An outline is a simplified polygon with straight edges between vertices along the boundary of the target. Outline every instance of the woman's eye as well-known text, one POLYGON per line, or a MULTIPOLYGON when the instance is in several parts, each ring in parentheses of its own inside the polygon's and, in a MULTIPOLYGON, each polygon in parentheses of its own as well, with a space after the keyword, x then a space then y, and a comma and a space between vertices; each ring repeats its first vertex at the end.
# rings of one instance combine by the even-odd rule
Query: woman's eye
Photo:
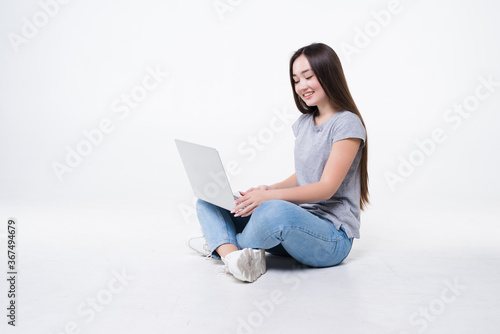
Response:
POLYGON ((308 80, 312 78, 314 76, 312 75, 308 77, 305 78, 308 80))
POLYGON ((300 82, 298 81, 294 81, 294 84, 298 84, 300 82))

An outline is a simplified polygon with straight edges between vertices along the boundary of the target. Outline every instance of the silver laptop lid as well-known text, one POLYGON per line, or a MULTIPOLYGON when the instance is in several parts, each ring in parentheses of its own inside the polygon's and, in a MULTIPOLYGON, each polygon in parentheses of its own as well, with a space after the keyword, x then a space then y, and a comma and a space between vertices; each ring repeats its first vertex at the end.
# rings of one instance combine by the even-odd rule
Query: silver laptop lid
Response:
POLYGON ((188 177, 196 197, 226 209, 230 210, 235 207, 233 194, 223 165, 217 150, 213 148, 177 139, 175 139, 176 144, 188 177))

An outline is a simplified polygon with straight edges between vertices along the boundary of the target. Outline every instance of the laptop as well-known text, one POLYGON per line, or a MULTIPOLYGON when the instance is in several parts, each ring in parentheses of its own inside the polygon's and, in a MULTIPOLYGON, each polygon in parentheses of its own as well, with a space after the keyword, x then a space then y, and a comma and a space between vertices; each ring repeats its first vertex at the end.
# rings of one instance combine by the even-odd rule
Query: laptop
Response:
POLYGON ((237 193, 233 193, 226 173, 218 152, 216 149, 209 147, 177 139, 175 141, 177 147, 194 193, 196 197, 230 211, 235 207, 234 200, 242 196, 237 193))

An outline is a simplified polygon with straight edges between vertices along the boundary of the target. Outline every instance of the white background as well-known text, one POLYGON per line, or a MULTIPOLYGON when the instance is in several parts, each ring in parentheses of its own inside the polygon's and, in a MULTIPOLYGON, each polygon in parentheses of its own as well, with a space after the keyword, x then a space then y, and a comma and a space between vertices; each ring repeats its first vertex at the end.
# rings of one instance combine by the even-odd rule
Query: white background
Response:
POLYGON ((22 203, 127 200, 133 203, 154 201, 166 205, 189 200, 191 193, 173 141, 176 137, 219 148, 223 161, 238 160, 243 168, 234 181, 240 190, 262 183, 278 182, 293 173, 293 135, 290 127, 278 133, 253 160, 237 151, 237 147, 269 125, 274 108, 301 115, 294 107, 288 75, 288 60, 295 49, 313 42, 323 42, 333 47, 340 56, 352 94, 366 122, 369 137, 371 190, 373 202, 410 195, 425 201, 463 201, 467 203, 498 199, 499 178, 495 175, 500 163, 494 144, 499 136, 493 129, 498 123, 499 88, 455 129, 443 120, 444 112, 474 93, 480 76, 500 81, 498 63, 500 47, 496 41, 498 25, 493 18, 497 8, 494 1, 475 3, 471 1, 450 2, 400 1, 398 12, 357 54, 342 52, 342 44, 356 45, 357 31, 376 21, 370 13, 387 8, 389 2, 360 2, 302 1, 272 2, 244 1, 219 16, 212 1, 185 2, 179 1, 72 2, 60 6, 59 12, 15 53, 8 37, 9 32, 21 35, 24 17, 31 18, 41 9, 35 0, 4 4, 1 13, 2 30, 1 51, 1 162, 0 169, 2 202, 22 203), (412 141, 428 138, 436 127, 443 128, 448 138, 411 176, 391 190, 385 177, 387 171, 397 172, 399 154, 407 158, 417 147, 412 141), (59 182, 52 167, 54 161, 64 163, 68 145, 74 149, 85 138, 81 131, 95 129, 103 118, 111 119, 115 127, 81 164, 59 182), (170 75, 122 120, 112 109, 112 102, 142 83, 148 66, 162 69, 170 75))
MULTIPOLYGON (((426 209, 448 227, 438 240, 441 248, 460 244, 446 215, 460 212, 471 218, 478 213, 491 213, 498 201, 500 158, 498 153, 500 85, 455 128, 443 118, 447 110, 473 96, 483 77, 500 83, 499 4, 494 1, 401 1, 385 25, 376 23, 375 14, 388 9, 389 1, 211 1, 74 1, 60 5, 56 13, 31 37, 15 47, 11 41, 13 34, 21 37, 27 20, 33 23, 42 10, 38 1, 1 1, 0 10, 0 218, 4 225, 8 217, 18 217, 27 255, 30 240, 50 226, 51 220, 64 222, 64 229, 54 234, 71 249, 70 230, 91 239, 95 232, 84 218, 84 210, 105 209, 109 218, 119 216, 125 211, 158 212, 158 221, 147 229, 152 236, 156 227, 173 234, 196 227, 192 192, 174 143, 174 137, 218 148, 224 162, 237 161, 241 168, 230 177, 236 190, 281 181, 294 172, 292 123, 300 114, 294 106, 288 74, 288 60, 296 49, 313 42, 324 42, 338 51, 351 92, 365 121, 369 140, 369 173, 372 204, 362 217, 366 237, 370 236, 369 224, 389 240, 399 238, 384 228, 383 215, 370 215, 370 210, 399 208, 400 230, 415 228, 415 221, 408 223, 405 218, 426 209), (71 173, 65 173, 59 181, 52 165, 56 162, 64 164, 69 148, 75 149, 85 138, 83 132, 97 128, 103 119, 110 119, 114 127, 71 173), (123 119, 113 111, 113 102, 143 83, 148 67, 169 73, 161 83, 123 119), (447 139, 426 156, 410 175, 391 189, 386 173, 398 173, 401 158, 407 159, 419 149, 415 141, 428 139, 436 128, 441 128, 447 139), (249 139, 268 130, 277 110, 289 115, 282 131, 274 131, 252 158, 237 147, 250 147, 249 139), (215 6, 218 2, 230 7, 221 13, 215 6), (346 52, 346 44, 357 50, 355 54, 346 52), (363 32, 371 35, 360 45, 363 32)), ((498 219, 493 215, 479 227, 485 257, 499 251, 493 245, 498 219)), ((121 228, 131 231, 141 222, 125 219, 121 228)), ((402 245, 413 240, 410 233, 402 245)), ((140 239, 147 245, 147 235, 140 239)))

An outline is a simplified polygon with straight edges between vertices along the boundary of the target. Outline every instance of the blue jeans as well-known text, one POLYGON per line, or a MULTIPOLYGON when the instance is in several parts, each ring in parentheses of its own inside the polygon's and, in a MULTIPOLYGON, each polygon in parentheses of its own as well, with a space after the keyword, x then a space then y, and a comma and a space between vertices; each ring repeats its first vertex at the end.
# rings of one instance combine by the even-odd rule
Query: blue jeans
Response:
POLYGON ((337 265, 345 259, 351 250, 353 239, 348 237, 342 227, 338 231, 330 220, 315 215, 293 203, 281 200, 272 200, 264 202, 248 217, 236 217, 227 210, 202 200, 198 199, 196 206, 198 218, 211 251, 214 258, 221 258, 214 250, 221 245, 229 243, 236 245, 239 249, 248 248, 264 249, 272 254, 292 257, 301 263, 313 267, 325 267, 337 265))

